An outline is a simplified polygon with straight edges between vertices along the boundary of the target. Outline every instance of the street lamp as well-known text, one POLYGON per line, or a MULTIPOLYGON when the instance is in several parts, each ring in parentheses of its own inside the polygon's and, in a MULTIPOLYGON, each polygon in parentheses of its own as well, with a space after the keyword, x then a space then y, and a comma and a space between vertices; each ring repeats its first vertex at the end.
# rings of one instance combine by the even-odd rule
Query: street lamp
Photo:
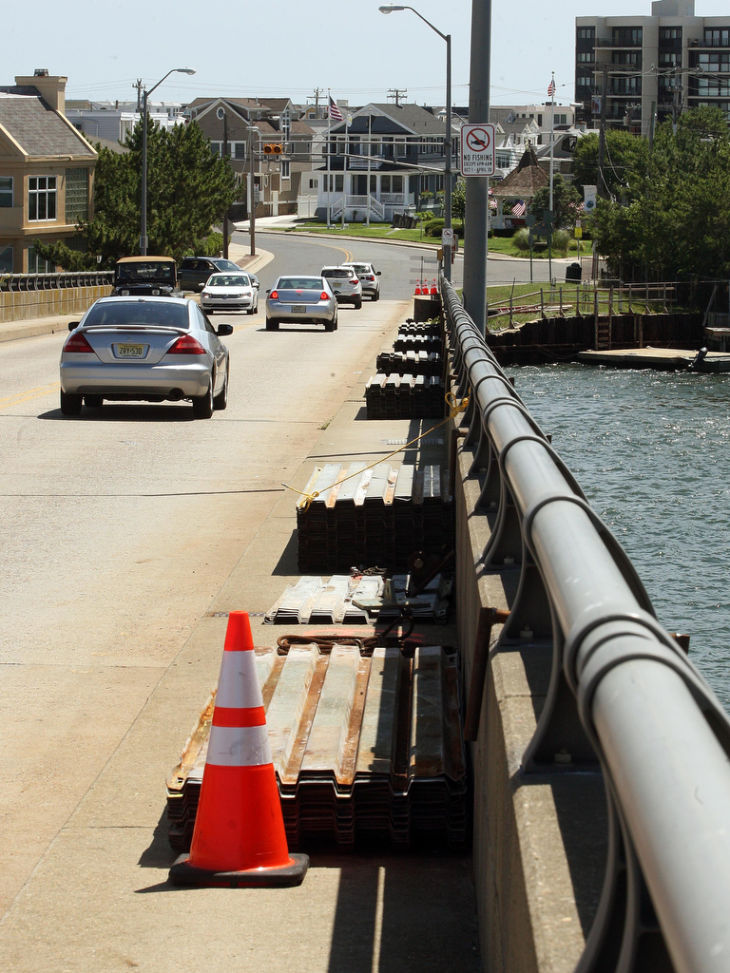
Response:
POLYGON ((426 18, 413 6, 405 5, 388 4, 379 7, 379 11, 384 14, 400 11, 408 10, 412 12, 445 41, 447 54, 446 75, 446 132, 444 140, 445 160, 444 177, 445 181, 444 192, 445 213, 444 218, 444 229, 449 240, 443 247, 443 268, 444 276, 449 280, 451 276, 452 248, 450 240, 452 235, 452 187, 451 183, 452 165, 451 99, 451 34, 445 34, 426 18))
POLYGON ((172 74, 177 72, 192 75, 196 73, 194 69, 186 68, 174 68, 169 71, 151 88, 143 90, 143 97, 142 120, 143 125, 142 136, 142 161, 141 184, 141 210, 140 233, 140 255, 147 255, 147 140, 148 114, 148 96, 172 74))

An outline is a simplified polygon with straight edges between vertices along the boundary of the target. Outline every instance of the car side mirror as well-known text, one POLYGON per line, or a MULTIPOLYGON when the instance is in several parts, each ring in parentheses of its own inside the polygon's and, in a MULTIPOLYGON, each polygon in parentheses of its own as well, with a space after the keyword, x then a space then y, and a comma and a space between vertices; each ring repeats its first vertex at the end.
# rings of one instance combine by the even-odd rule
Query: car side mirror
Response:
POLYGON ((231 335, 233 332, 233 326, 229 324, 220 324, 216 329, 216 334, 221 337, 231 335))
POLYGON ((380 276, 381 275, 381 271, 377 271, 375 272, 377 276, 380 276))
POLYGON ((73 321, 68 323, 68 328, 69 332, 70 332, 76 329, 80 323, 79 321, 73 321))

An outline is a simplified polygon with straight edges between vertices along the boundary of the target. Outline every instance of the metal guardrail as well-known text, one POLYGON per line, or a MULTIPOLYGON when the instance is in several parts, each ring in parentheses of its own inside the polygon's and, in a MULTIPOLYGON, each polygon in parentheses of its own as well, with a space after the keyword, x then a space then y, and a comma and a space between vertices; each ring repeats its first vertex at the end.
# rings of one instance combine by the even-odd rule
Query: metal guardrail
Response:
POLYGON ((528 412, 449 283, 442 280, 442 293, 460 395, 470 394, 464 448, 474 453, 471 475, 480 481, 480 497, 474 516, 483 513, 495 525, 476 569, 488 571, 513 563, 520 566, 520 582, 496 651, 517 641, 552 646, 552 668, 548 698, 523 759, 523 773, 578 773, 598 764, 603 773, 608 802, 609 850, 600 904, 577 971, 675 970, 690 973, 726 973, 730 964, 730 721, 712 692, 671 635, 661 628, 636 572, 528 412))
POLYGON ((0 291, 17 292, 22 292, 63 289, 85 286, 93 286, 103 284, 111 284, 113 280, 113 271, 98 271, 96 272, 59 273, 47 274, 14 274, 0 275, 0 291))

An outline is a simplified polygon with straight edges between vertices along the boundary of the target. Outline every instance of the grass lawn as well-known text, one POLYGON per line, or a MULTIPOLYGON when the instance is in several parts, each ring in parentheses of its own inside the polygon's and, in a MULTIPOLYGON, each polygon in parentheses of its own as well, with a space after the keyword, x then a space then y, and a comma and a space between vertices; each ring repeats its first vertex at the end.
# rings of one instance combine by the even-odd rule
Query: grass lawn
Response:
MULTIPOLYGON (((440 238, 425 235, 422 228, 408 229, 395 228, 387 223, 346 223, 344 229, 340 223, 334 223, 328 228, 324 223, 313 221, 303 221, 295 227, 287 229, 281 232, 299 232, 318 233, 334 237, 354 237, 424 243, 435 247, 440 246, 440 238)), ((515 246, 511 237, 499 236, 489 236, 488 251, 514 257, 529 259, 529 253, 515 246)), ((533 260, 548 259, 547 248, 533 252, 533 260)), ((554 251, 552 256, 556 258, 577 255, 576 249, 565 252, 554 251)))

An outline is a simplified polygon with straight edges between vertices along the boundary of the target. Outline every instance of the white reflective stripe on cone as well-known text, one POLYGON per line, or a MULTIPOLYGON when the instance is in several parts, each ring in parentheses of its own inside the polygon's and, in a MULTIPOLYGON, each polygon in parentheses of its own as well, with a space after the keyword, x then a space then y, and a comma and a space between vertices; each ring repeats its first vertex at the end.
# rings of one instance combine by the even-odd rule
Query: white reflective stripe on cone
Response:
POLYGON ((224 651, 222 660, 218 688, 215 701, 216 705, 231 708, 248 708, 261 707, 263 703, 261 691, 256 673, 254 656, 251 650, 243 651, 224 651))
POLYGON ((252 727, 231 727, 211 726, 206 763, 222 766, 258 766, 273 763, 266 724, 252 727))

